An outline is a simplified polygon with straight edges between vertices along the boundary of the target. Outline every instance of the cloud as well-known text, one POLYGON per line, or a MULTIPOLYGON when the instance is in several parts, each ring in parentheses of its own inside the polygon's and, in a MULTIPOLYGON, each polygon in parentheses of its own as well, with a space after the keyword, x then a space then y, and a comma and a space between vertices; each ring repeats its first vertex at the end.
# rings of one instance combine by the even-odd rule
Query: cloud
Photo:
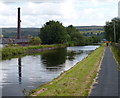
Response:
POLYGON ((45 2, 44 3, 48 2, 47 3, 49 2, 50 3, 59 3, 65 1, 63 0, 16 0, 18 1, 14 0, 0 0, 1 2, 10 3, 23 2, 30 2, 41 3, 45 2))
POLYGON ((38 0, 34 2, 32 2, 29 0, 22 0, 25 2, 19 2, 20 0, 17 2, 14 1, 14 4, 13 1, 14 0, 4 0, 4 2, 0 2, 0 17, 1 21, 0 23, 0 27, 16 27, 17 23, 17 8, 20 7, 21 9, 21 13, 22 27, 41 27, 46 22, 50 20, 57 20, 61 22, 66 26, 71 24, 76 25, 104 25, 105 22, 110 19, 116 17, 118 12, 117 9, 118 0, 103 0, 105 1, 101 0, 39 0, 39 2, 40 3, 36 3, 38 0), (12 3, 10 3, 11 1, 12 3))
POLYGON ((24 4, 21 8, 22 11, 23 9, 23 14, 26 15, 61 15, 60 4, 48 3, 37 3, 39 4, 35 3, 29 2, 26 4, 25 2, 24 4), (24 6, 27 5, 26 7, 24 6))

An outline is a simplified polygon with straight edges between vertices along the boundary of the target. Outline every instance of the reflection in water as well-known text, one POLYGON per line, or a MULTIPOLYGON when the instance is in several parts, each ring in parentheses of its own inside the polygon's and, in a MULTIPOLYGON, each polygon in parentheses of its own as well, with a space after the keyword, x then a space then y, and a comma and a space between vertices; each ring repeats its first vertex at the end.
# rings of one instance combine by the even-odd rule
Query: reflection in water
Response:
POLYGON ((80 54, 84 52, 82 51, 68 51, 67 54, 67 59, 71 61, 73 61, 75 58, 75 56, 80 54))
POLYGON ((60 67, 46 67, 46 69, 52 72, 58 71, 62 69, 64 67, 62 66, 60 67))
POLYGON ((66 61, 67 60, 73 61, 77 55, 79 55, 83 53, 84 52, 80 50, 78 51, 72 51, 74 50, 70 51, 66 51, 68 50, 65 48, 62 48, 58 49, 46 52, 41 55, 41 60, 47 70, 52 71, 58 71, 64 68, 65 67, 64 64, 66 61))
POLYGON ((74 58, 76 57, 74 57, 76 53, 73 51, 71 51, 67 53, 67 57, 71 62, 74 58))
POLYGON ((22 72, 21 73, 22 67, 21 62, 21 58, 18 58, 18 70, 19 80, 19 84, 21 84, 22 72))
POLYGON ((66 60, 74 61, 72 60, 74 60, 76 55, 79 55, 84 52, 79 50, 80 51, 72 51, 74 50, 70 51, 66 51, 68 50, 65 48, 61 48, 59 49, 53 50, 53 53, 52 51, 46 52, 41 55, 41 60, 47 70, 52 71, 57 71, 63 69, 64 66, 65 68, 64 64, 66 60))
POLYGON ((46 68, 47 69, 51 71, 52 71, 55 70, 53 71, 61 69, 63 67, 57 66, 62 64, 65 63, 67 51, 65 48, 61 48, 59 49, 53 50, 53 52, 49 51, 49 53, 47 52, 41 55, 41 60, 45 66, 46 68))

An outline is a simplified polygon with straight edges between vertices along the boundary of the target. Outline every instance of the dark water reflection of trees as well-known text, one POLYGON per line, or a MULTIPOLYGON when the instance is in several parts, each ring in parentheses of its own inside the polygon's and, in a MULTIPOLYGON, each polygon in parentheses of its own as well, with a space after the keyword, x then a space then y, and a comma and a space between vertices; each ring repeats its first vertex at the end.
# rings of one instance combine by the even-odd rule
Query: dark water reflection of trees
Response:
POLYGON ((75 59, 75 56, 80 54, 84 52, 82 51, 68 51, 67 54, 67 59, 71 61, 75 59))
POLYGON ((66 60, 70 60, 71 61, 75 59, 75 56, 82 53, 82 51, 67 51, 67 49, 65 48, 59 48, 61 49, 57 49, 47 52, 43 53, 41 56, 41 60, 44 65, 46 68, 47 69, 51 71, 52 71, 63 69, 61 68, 65 66, 59 66, 63 64, 64 64, 66 60))
POLYGON ((43 64, 47 67, 54 67, 59 65, 65 63, 67 52, 68 51, 64 48, 59 48, 61 49, 57 49, 49 52, 50 53, 47 52, 41 55, 41 59, 43 64))

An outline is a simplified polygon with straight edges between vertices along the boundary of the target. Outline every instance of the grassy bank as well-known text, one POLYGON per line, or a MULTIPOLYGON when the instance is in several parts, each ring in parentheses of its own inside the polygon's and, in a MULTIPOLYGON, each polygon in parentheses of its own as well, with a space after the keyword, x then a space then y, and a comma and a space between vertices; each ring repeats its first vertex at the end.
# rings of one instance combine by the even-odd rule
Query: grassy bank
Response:
MULTIPOLYGON (((120 68, 120 48, 113 43, 111 46, 111 48, 113 52, 115 57, 119 64, 119 70, 120 68)), ((120 44, 119 43, 119 45, 120 45, 120 44)))
POLYGON ((90 88, 91 84, 92 86, 93 80, 96 76, 97 72, 97 70, 99 67, 100 62, 103 54, 104 46, 102 46, 93 52, 86 58, 80 62, 75 65, 74 67, 67 71, 63 73, 58 77, 55 79, 54 79, 50 82, 41 86, 37 89, 31 91, 30 94, 32 96, 88 96, 88 95, 90 88))
POLYGON ((39 52, 49 49, 59 48, 62 47, 66 47, 66 44, 55 44, 53 45, 44 45, 30 46, 22 47, 24 46, 14 45, 8 46, 4 48, 1 49, 0 52, 3 54, 1 55, 3 60, 6 59, 8 59, 16 57, 21 55, 21 56, 30 54, 35 53, 31 51, 39 50, 35 52, 39 52))

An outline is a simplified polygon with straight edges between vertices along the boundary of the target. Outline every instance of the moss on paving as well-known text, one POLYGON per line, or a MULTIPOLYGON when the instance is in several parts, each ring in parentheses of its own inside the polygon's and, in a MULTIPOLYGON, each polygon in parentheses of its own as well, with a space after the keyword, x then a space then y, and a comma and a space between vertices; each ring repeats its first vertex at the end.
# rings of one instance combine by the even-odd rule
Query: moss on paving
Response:
POLYGON ((41 86, 37 89, 31 91, 31 95, 38 96, 88 96, 90 88, 91 84, 92 86, 93 80, 96 76, 97 72, 97 70, 99 67, 100 62, 103 54, 104 46, 101 46, 101 47, 97 49, 93 52, 87 57, 83 60, 75 65, 74 67, 67 71, 62 73, 60 76, 55 79, 54 79, 50 82, 41 86))

